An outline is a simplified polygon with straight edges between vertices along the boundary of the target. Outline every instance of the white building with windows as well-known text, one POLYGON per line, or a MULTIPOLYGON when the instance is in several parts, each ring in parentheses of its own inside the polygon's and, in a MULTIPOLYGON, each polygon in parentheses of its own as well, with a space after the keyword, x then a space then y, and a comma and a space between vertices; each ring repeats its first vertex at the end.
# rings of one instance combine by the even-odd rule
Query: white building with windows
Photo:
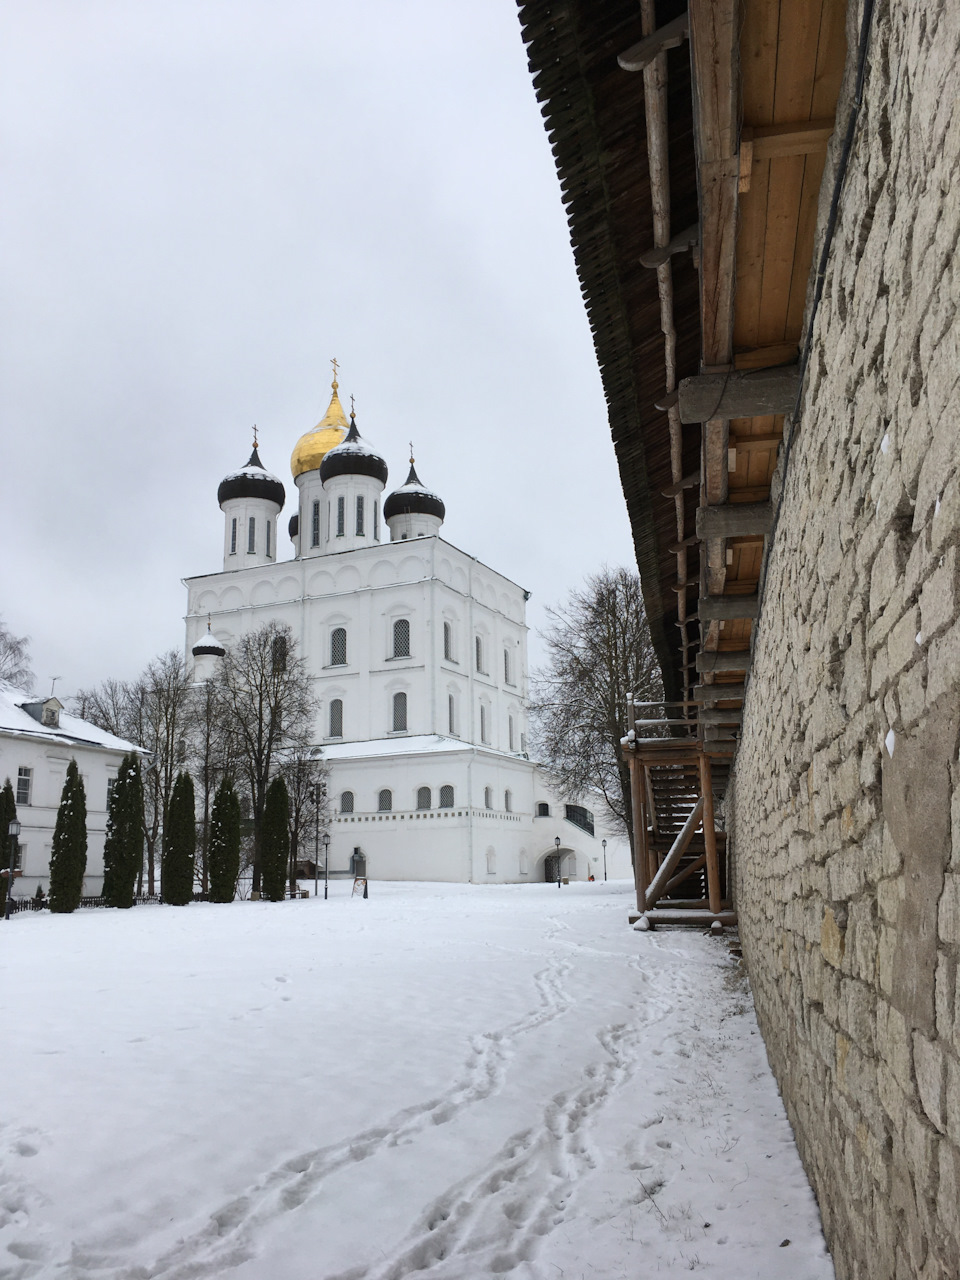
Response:
MULTIPOLYGON (((69 760, 75 758, 84 783, 87 809, 87 862, 83 895, 96 896, 101 893, 103 877, 103 851, 109 793, 125 754, 143 749, 116 737, 78 717, 65 714, 61 702, 54 697, 41 700, 0 681, 0 784, 9 778, 14 789, 21 832, 19 839, 19 866, 23 874, 13 882, 15 897, 33 896, 39 886, 49 890, 49 867, 54 829, 69 760)), ((7 867, 10 849, 6 832, 1 832, 0 866, 7 867)))
MULTIPOLYGON (((186 648, 198 680, 212 675, 226 645, 271 619, 290 626, 316 686, 321 706, 315 737, 331 767, 331 871, 364 870, 373 878, 493 882, 555 879, 558 837, 563 876, 603 876, 603 836, 586 809, 557 800, 527 753, 527 591, 441 538, 445 506, 417 477, 412 458, 405 483, 387 494, 388 465, 344 415, 335 379, 330 406, 323 420, 297 443, 291 461, 299 507, 288 523, 295 557, 279 559, 276 524, 285 499, 282 482, 263 468, 256 444, 246 467, 224 478, 217 495, 225 519, 222 570, 187 580, 186 648)), ((607 861, 611 876, 631 874, 626 842, 608 837, 607 861)))

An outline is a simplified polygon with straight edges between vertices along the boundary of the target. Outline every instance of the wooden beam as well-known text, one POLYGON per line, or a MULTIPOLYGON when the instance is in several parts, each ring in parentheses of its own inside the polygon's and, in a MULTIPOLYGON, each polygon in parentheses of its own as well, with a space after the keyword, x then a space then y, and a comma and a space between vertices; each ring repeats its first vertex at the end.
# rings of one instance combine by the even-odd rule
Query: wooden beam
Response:
POLYGON ((835 127, 834 119, 819 119, 796 123, 759 126, 752 128, 752 149, 754 162, 795 155, 825 153, 835 127))
POLYGON ((666 412, 679 402, 679 390, 675 388, 666 392, 656 400, 654 406, 658 411, 666 412))
POLYGON ((645 905, 647 909, 653 906, 662 895, 701 819, 704 807, 704 799, 702 795, 676 837, 670 851, 651 882, 646 892, 645 905))
POLYGON ((730 671, 737 672, 745 672, 749 670, 751 659, 750 650, 728 652, 702 652, 697 655, 696 662, 697 671, 701 673, 730 671))
POLYGON ((729 448, 744 452, 748 452, 778 448, 783 439, 782 435, 758 437, 743 436, 729 439, 729 448))
POLYGON ((661 491, 664 497, 668 498, 672 498, 684 490, 699 486, 701 478, 699 470, 684 477, 674 484, 671 485, 661 491))
POLYGON ((695 224, 684 231, 672 237, 667 245, 645 251, 639 255, 639 260, 642 266, 649 268, 656 268, 668 261, 670 257, 686 251, 699 244, 699 224, 695 224))
POLYGON ((698 606, 699 618, 705 620, 736 620, 746 618, 756 618, 758 614, 758 595, 743 596, 701 597, 698 606))
POLYGON ((735 371, 719 374, 705 374, 680 380, 679 401, 681 422, 687 424, 706 422, 712 419, 748 418, 792 412, 795 403, 800 379, 799 366, 794 364, 746 371, 735 371))
POLYGON ((723 538, 746 535, 767 534, 772 524, 773 510, 770 502, 753 503, 728 503, 723 505, 698 508, 696 514, 696 532, 702 540, 709 538, 723 538))
POLYGON ((687 537, 680 542, 672 544, 668 547, 668 551, 672 553, 678 553, 698 543, 699 539, 695 533, 687 537))
POLYGON ((783 342, 742 350, 734 354, 733 363, 736 369, 753 369, 768 368, 784 364, 796 363, 799 357, 799 351, 797 342, 783 342))
POLYGON ((674 888, 675 888, 691 875, 700 870, 704 867, 706 860, 706 854, 702 854, 693 862, 670 880, 666 886, 665 895, 669 895, 674 888))
POLYGON ((618 56, 617 61, 621 69, 630 72, 641 71, 661 53, 669 49, 678 47, 689 37, 689 15, 685 12, 679 16, 629 48, 618 56))
POLYGON ((715 922, 727 926, 736 926, 738 917, 734 910, 722 910, 718 912, 692 909, 656 908, 658 909, 643 914, 640 919, 646 921, 649 929, 655 928, 657 923, 661 923, 702 928, 715 922))
POLYGON ((647 884, 647 865, 648 851, 647 818, 645 800, 645 789, 643 776, 644 768, 642 762, 632 753, 627 755, 630 772, 630 780, 633 838, 633 857, 637 906, 640 911, 644 909, 647 884))
POLYGON ((699 720, 702 725, 740 724, 742 719, 742 712, 739 708, 731 709, 703 708, 699 713, 699 720))
POLYGON ((698 685, 692 690, 694 700, 698 703, 709 704, 724 700, 743 700, 745 696, 745 685, 738 683, 722 684, 698 685))
POLYGON ((706 867, 710 908, 713 913, 719 913, 722 900, 714 811, 711 764, 708 756, 700 755, 701 783, 703 806, 703 830, 705 842, 706 867))

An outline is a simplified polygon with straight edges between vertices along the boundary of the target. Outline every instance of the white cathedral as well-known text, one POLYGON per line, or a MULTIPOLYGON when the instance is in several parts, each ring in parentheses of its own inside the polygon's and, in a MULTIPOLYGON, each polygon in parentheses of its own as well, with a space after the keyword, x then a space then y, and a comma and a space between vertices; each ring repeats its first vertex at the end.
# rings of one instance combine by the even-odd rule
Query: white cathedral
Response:
POLYGON ((277 522, 285 500, 284 485, 261 464, 256 443, 247 465, 223 479, 217 494, 224 518, 223 571, 187 579, 186 647, 197 681, 211 677, 223 652, 240 635, 272 620, 289 625, 315 684, 321 706, 314 736, 329 766, 331 872, 366 874, 372 879, 492 883, 557 879, 580 878, 630 875, 629 855, 625 841, 595 828, 591 811, 554 795, 527 752, 526 591, 439 536, 446 512, 442 500, 419 481, 412 458, 405 483, 385 496, 388 466, 343 413, 335 375, 329 409, 315 428, 300 437, 290 466, 299 492, 298 510, 288 522, 294 558, 279 560, 277 522))

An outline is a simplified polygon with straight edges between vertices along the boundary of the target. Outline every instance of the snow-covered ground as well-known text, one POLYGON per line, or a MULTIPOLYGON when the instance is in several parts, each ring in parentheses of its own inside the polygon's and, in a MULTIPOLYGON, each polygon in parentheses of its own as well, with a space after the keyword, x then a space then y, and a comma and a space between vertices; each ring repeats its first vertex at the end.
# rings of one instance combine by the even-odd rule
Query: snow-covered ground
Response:
POLYGON ((490 887, 372 883, 368 902, 336 883, 330 900, 79 912, 70 917, 21 914, 0 928, 3 1049, 0 1053, 0 1276, 180 1280, 224 1275, 244 1280, 393 1280, 414 1274, 444 1280, 510 1275, 517 1280, 597 1280, 697 1273, 726 1280, 828 1280, 833 1274, 817 1215, 728 940, 674 932, 635 933, 626 924, 631 889, 624 883, 490 887))

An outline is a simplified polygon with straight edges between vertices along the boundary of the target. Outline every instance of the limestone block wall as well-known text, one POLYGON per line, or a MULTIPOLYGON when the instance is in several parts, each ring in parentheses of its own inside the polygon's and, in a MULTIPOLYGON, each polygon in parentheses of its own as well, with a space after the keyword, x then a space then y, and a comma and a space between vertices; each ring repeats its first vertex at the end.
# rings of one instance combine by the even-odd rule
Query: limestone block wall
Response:
POLYGON ((960 233, 960 6, 952 0, 899 1, 874 14, 865 95, 844 191, 795 442, 783 482, 783 505, 769 557, 740 747, 727 802, 744 951, 768 1048, 820 1206, 840 1280, 955 1280, 960 1274, 960 732, 960 392, 960 269, 956 257, 960 233))

